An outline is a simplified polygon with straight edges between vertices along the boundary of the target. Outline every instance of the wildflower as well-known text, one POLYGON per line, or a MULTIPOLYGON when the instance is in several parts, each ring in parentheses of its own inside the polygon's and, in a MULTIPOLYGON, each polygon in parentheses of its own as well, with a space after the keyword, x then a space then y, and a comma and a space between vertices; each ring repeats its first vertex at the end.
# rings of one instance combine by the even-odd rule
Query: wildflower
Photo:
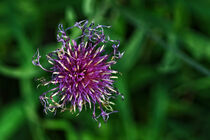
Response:
POLYGON ((109 114, 117 112, 113 110, 111 105, 115 104, 109 100, 117 95, 121 95, 123 97, 113 86, 115 76, 118 72, 116 70, 112 70, 111 66, 116 63, 116 60, 122 57, 123 53, 118 52, 119 41, 113 40, 105 36, 103 28, 109 28, 110 26, 99 25, 95 26, 93 22, 88 26, 88 21, 84 20, 76 23, 75 25, 64 30, 62 24, 58 28, 57 41, 62 43, 61 47, 55 51, 46 55, 48 61, 52 66, 49 70, 45 69, 40 63, 39 61, 41 57, 38 50, 33 59, 33 64, 52 74, 52 79, 49 81, 42 80, 42 85, 46 86, 50 84, 54 85, 54 87, 40 96, 41 103, 44 105, 44 110, 47 114, 47 111, 56 112, 57 109, 61 109, 61 111, 69 110, 73 113, 78 111, 78 113, 82 111, 83 107, 89 106, 90 109, 93 109, 93 117, 96 121, 102 115, 103 120, 107 121, 109 117, 109 114), (82 33, 78 38, 72 39, 68 36, 66 32, 73 28, 78 28, 82 33), (109 45, 110 43, 113 49, 113 54, 104 54, 104 49, 109 45), (99 109, 99 116, 96 115, 97 109, 99 109))

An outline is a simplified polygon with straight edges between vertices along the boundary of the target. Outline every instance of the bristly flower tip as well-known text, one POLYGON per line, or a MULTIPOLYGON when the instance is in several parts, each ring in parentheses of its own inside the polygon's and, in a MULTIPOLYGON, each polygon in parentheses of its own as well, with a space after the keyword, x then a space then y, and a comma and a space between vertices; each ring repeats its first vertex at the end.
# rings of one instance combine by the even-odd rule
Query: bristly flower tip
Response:
POLYGON ((77 112, 80 113, 84 107, 88 104, 89 108, 93 110, 92 114, 94 120, 98 121, 98 119, 101 115, 105 122, 109 119, 109 114, 117 112, 113 110, 112 105, 115 104, 109 100, 117 95, 121 95, 123 97, 113 86, 115 78, 119 78, 115 75, 119 72, 111 69, 111 66, 116 63, 116 60, 122 57, 124 54, 119 52, 118 49, 120 42, 117 40, 112 40, 104 34, 104 28, 110 28, 110 26, 100 25, 95 26, 93 22, 89 23, 88 21, 84 20, 85 21, 76 22, 74 26, 64 29, 62 24, 58 25, 57 41, 62 43, 61 48, 58 49, 46 55, 48 61, 52 66, 49 71, 41 65, 39 61, 41 57, 38 49, 36 54, 34 55, 32 63, 35 65, 52 74, 52 79, 49 81, 43 80, 41 84, 45 86, 50 84, 54 85, 54 87, 40 96, 41 103, 44 105, 44 110, 47 114, 48 111, 55 112, 58 108, 62 111, 69 110, 73 113, 77 112), (69 37, 66 32, 73 28, 78 28, 82 32, 80 36, 75 39, 69 37), (109 54, 104 54, 104 50, 108 45, 110 43, 113 49, 113 53, 109 54), (99 115, 96 115, 97 110, 99 110, 99 115))

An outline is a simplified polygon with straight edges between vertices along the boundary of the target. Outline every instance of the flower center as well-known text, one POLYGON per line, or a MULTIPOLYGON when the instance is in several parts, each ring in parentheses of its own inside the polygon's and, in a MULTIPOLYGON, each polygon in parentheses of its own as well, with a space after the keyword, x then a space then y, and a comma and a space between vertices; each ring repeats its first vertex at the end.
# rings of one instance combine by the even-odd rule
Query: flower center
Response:
POLYGON ((78 73, 76 79, 78 81, 82 81, 84 78, 85 74, 82 72, 80 73, 78 73))

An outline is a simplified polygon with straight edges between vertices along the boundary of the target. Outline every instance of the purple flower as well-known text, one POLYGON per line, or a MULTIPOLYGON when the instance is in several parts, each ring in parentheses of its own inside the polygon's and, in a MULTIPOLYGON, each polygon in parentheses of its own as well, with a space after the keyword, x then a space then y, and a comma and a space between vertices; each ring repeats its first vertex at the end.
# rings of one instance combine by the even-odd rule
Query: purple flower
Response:
POLYGON ((46 86, 47 85, 52 84, 54 87, 40 96, 41 103, 44 105, 44 110, 47 114, 47 111, 56 112, 57 108, 62 111, 69 110, 73 113, 76 112, 81 112, 83 108, 87 105, 93 110, 93 117, 96 121, 101 115, 104 121, 108 120, 110 114, 115 112, 111 106, 115 104, 109 100, 115 97, 115 95, 122 95, 113 87, 114 80, 116 77, 117 71, 111 69, 111 66, 117 62, 115 61, 124 55, 118 51, 119 41, 113 40, 105 36, 103 28, 109 28, 110 26, 99 25, 95 26, 93 22, 90 24, 85 20, 76 23, 75 25, 64 30, 62 25, 59 25, 58 29, 57 40, 62 43, 62 47, 58 49, 47 55, 46 55, 48 61, 52 66, 49 71, 40 64, 39 60, 41 57, 38 50, 33 59, 33 64, 40 67, 44 70, 52 74, 52 79, 49 81, 42 80, 42 85, 46 86), (73 39, 67 36, 67 31, 73 28, 77 28, 81 30, 81 34, 77 39, 73 39), (107 55, 104 51, 104 49, 111 45, 113 49, 113 53, 107 55), (99 114, 96 115, 97 110, 99 110, 99 114))

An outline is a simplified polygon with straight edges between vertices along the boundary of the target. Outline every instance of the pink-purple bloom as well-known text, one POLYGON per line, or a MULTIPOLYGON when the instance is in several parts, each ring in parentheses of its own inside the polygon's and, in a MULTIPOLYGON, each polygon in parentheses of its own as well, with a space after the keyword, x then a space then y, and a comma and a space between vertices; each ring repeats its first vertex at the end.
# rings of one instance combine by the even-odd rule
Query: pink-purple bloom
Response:
POLYGON ((41 57, 38 50, 34 57, 33 64, 40 67, 44 70, 52 74, 52 79, 49 81, 42 81, 42 85, 46 86, 47 85, 52 84, 54 87, 40 96, 41 103, 44 105, 44 110, 47 114, 48 111, 55 112, 58 108, 62 111, 69 110, 73 113, 76 112, 81 112, 83 108, 86 108, 86 106, 93 110, 92 116, 96 121, 102 115, 103 120, 107 121, 111 113, 115 112, 111 106, 115 104, 111 100, 117 95, 121 95, 115 87, 113 86, 114 80, 117 76, 118 71, 111 69, 112 65, 115 64, 117 59, 121 58, 123 54, 118 51, 119 41, 115 40, 112 40, 104 34, 104 28, 109 28, 110 26, 99 25, 95 26, 93 22, 89 24, 85 19, 84 21, 77 22, 74 26, 64 29, 61 24, 58 28, 57 41, 62 43, 61 48, 58 49, 47 55, 48 62, 53 66, 48 70, 41 65, 39 61, 41 57), (67 31, 73 28, 77 28, 81 31, 81 35, 75 39, 73 39, 67 35, 67 31), (106 54, 105 48, 111 46, 114 51, 110 54, 106 54), (95 112, 100 112, 97 116, 95 112))

